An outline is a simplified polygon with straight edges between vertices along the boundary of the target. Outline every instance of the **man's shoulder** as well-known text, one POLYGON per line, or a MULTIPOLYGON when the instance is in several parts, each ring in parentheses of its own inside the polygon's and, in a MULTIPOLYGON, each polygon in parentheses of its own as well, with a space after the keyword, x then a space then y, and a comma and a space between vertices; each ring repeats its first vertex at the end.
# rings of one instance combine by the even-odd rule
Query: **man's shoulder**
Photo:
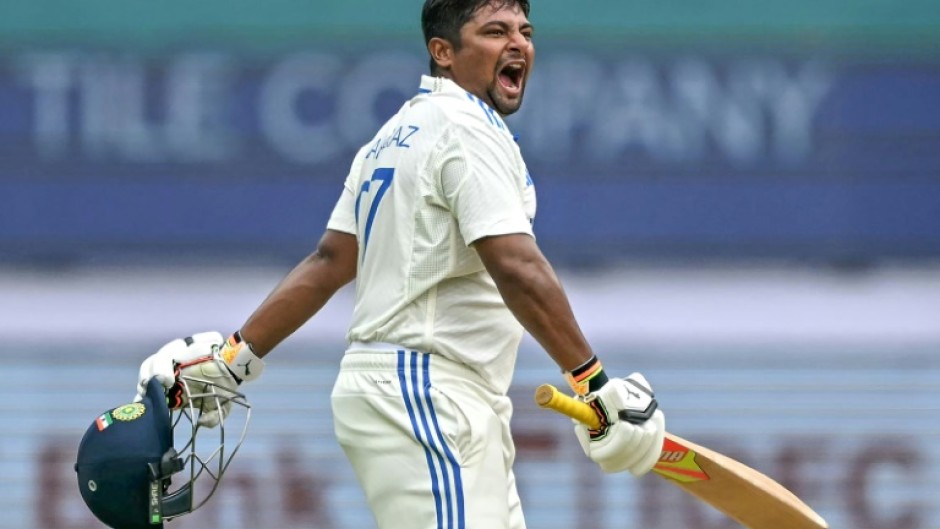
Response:
POLYGON ((435 119, 458 130, 469 129, 475 135, 488 132, 498 136, 501 131, 504 137, 511 136, 505 123, 500 115, 483 100, 449 78, 424 75, 421 79, 419 94, 411 102, 412 107, 418 107, 420 111, 427 112, 435 119))
POLYGON ((429 118, 440 123, 453 132, 467 132, 475 136, 483 134, 498 137, 509 132, 501 117, 487 105, 471 94, 446 93, 448 94, 429 94, 417 104, 422 107, 420 111, 427 113, 429 118))

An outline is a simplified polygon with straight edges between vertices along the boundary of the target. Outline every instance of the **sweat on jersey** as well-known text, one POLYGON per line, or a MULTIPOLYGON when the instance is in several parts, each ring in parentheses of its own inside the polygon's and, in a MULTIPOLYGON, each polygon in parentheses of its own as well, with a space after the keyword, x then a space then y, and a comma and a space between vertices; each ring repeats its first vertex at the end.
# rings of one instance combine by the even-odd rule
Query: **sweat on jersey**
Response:
POLYGON ((440 355, 472 367, 491 383, 493 390, 505 395, 511 380, 523 329, 508 309, 471 243, 483 237, 518 233, 531 235, 537 205, 534 187, 516 142, 502 118, 489 106, 448 79, 422 76, 419 93, 405 104, 356 155, 327 228, 356 235, 359 249, 355 307, 347 336, 348 342, 383 342, 440 355))

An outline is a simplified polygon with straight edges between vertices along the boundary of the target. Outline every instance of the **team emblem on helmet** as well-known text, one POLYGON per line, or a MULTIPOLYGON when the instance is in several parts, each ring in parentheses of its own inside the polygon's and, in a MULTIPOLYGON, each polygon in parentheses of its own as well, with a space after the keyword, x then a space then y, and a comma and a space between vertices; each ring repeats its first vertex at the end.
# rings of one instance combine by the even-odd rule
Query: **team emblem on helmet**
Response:
POLYGON ((145 413, 146 409, 144 405, 140 403, 134 403, 130 404, 127 404, 114 409, 111 413, 113 419, 121 421, 132 421, 138 419, 145 413))

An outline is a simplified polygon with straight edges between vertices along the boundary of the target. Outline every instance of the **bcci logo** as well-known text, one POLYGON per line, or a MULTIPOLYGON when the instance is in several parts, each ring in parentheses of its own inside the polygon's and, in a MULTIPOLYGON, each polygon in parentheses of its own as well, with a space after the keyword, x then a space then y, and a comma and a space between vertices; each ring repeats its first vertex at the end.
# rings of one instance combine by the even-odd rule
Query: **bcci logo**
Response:
POLYGON ((123 421, 132 421, 141 417, 145 412, 145 406, 141 403, 132 403, 114 409, 111 414, 114 420, 123 421))

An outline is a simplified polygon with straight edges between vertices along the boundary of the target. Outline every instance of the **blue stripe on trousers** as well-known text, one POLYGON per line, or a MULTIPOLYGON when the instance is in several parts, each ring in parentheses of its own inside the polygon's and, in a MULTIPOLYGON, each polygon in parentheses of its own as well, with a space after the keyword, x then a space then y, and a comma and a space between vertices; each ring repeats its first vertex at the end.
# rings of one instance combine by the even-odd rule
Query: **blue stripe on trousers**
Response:
POLYGON ((436 469, 428 445, 423 441, 419 430, 415 413, 408 394, 408 377, 405 370, 407 365, 405 359, 405 352, 401 350, 398 353, 398 372, 402 395, 409 417, 415 437, 421 444, 425 452, 426 462, 430 472, 432 491, 435 501, 438 529, 443 529, 442 520, 442 506, 436 469))
POLYGON ((454 484, 457 508, 457 529, 465 529, 464 500, 459 464, 444 440, 431 399, 429 375, 429 355, 423 355, 422 369, 423 381, 423 394, 419 387, 417 362, 419 354, 414 351, 407 353, 400 349, 398 353, 398 374, 403 397, 415 437, 422 444, 431 479, 432 491, 435 501, 438 529, 445 529, 442 509, 447 509, 446 529, 454 529, 454 516, 452 506, 452 496, 450 475, 448 471, 448 462, 454 476, 454 484), (444 482, 444 496, 442 505, 440 481, 437 470, 439 464, 444 482), (408 391, 409 382, 411 386, 410 396, 408 391), (434 429, 434 435, 431 431, 432 424, 434 429), (419 429, 418 416, 421 424, 419 429), (442 452, 437 443, 443 448, 442 452))
POLYGON ((464 506, 464 499, 462 486, 461 469, 449 447, 445 441, 437 420, 430 394, 430 388, 429 363, 430 355, 424 355, 422 368, 424 375, 425 382, 424 391, 426 400, 437 437, 444 451, 454 473, 454 483, 457 508, 457 524, 458 529, 464 529, 465 525, 464 506))

